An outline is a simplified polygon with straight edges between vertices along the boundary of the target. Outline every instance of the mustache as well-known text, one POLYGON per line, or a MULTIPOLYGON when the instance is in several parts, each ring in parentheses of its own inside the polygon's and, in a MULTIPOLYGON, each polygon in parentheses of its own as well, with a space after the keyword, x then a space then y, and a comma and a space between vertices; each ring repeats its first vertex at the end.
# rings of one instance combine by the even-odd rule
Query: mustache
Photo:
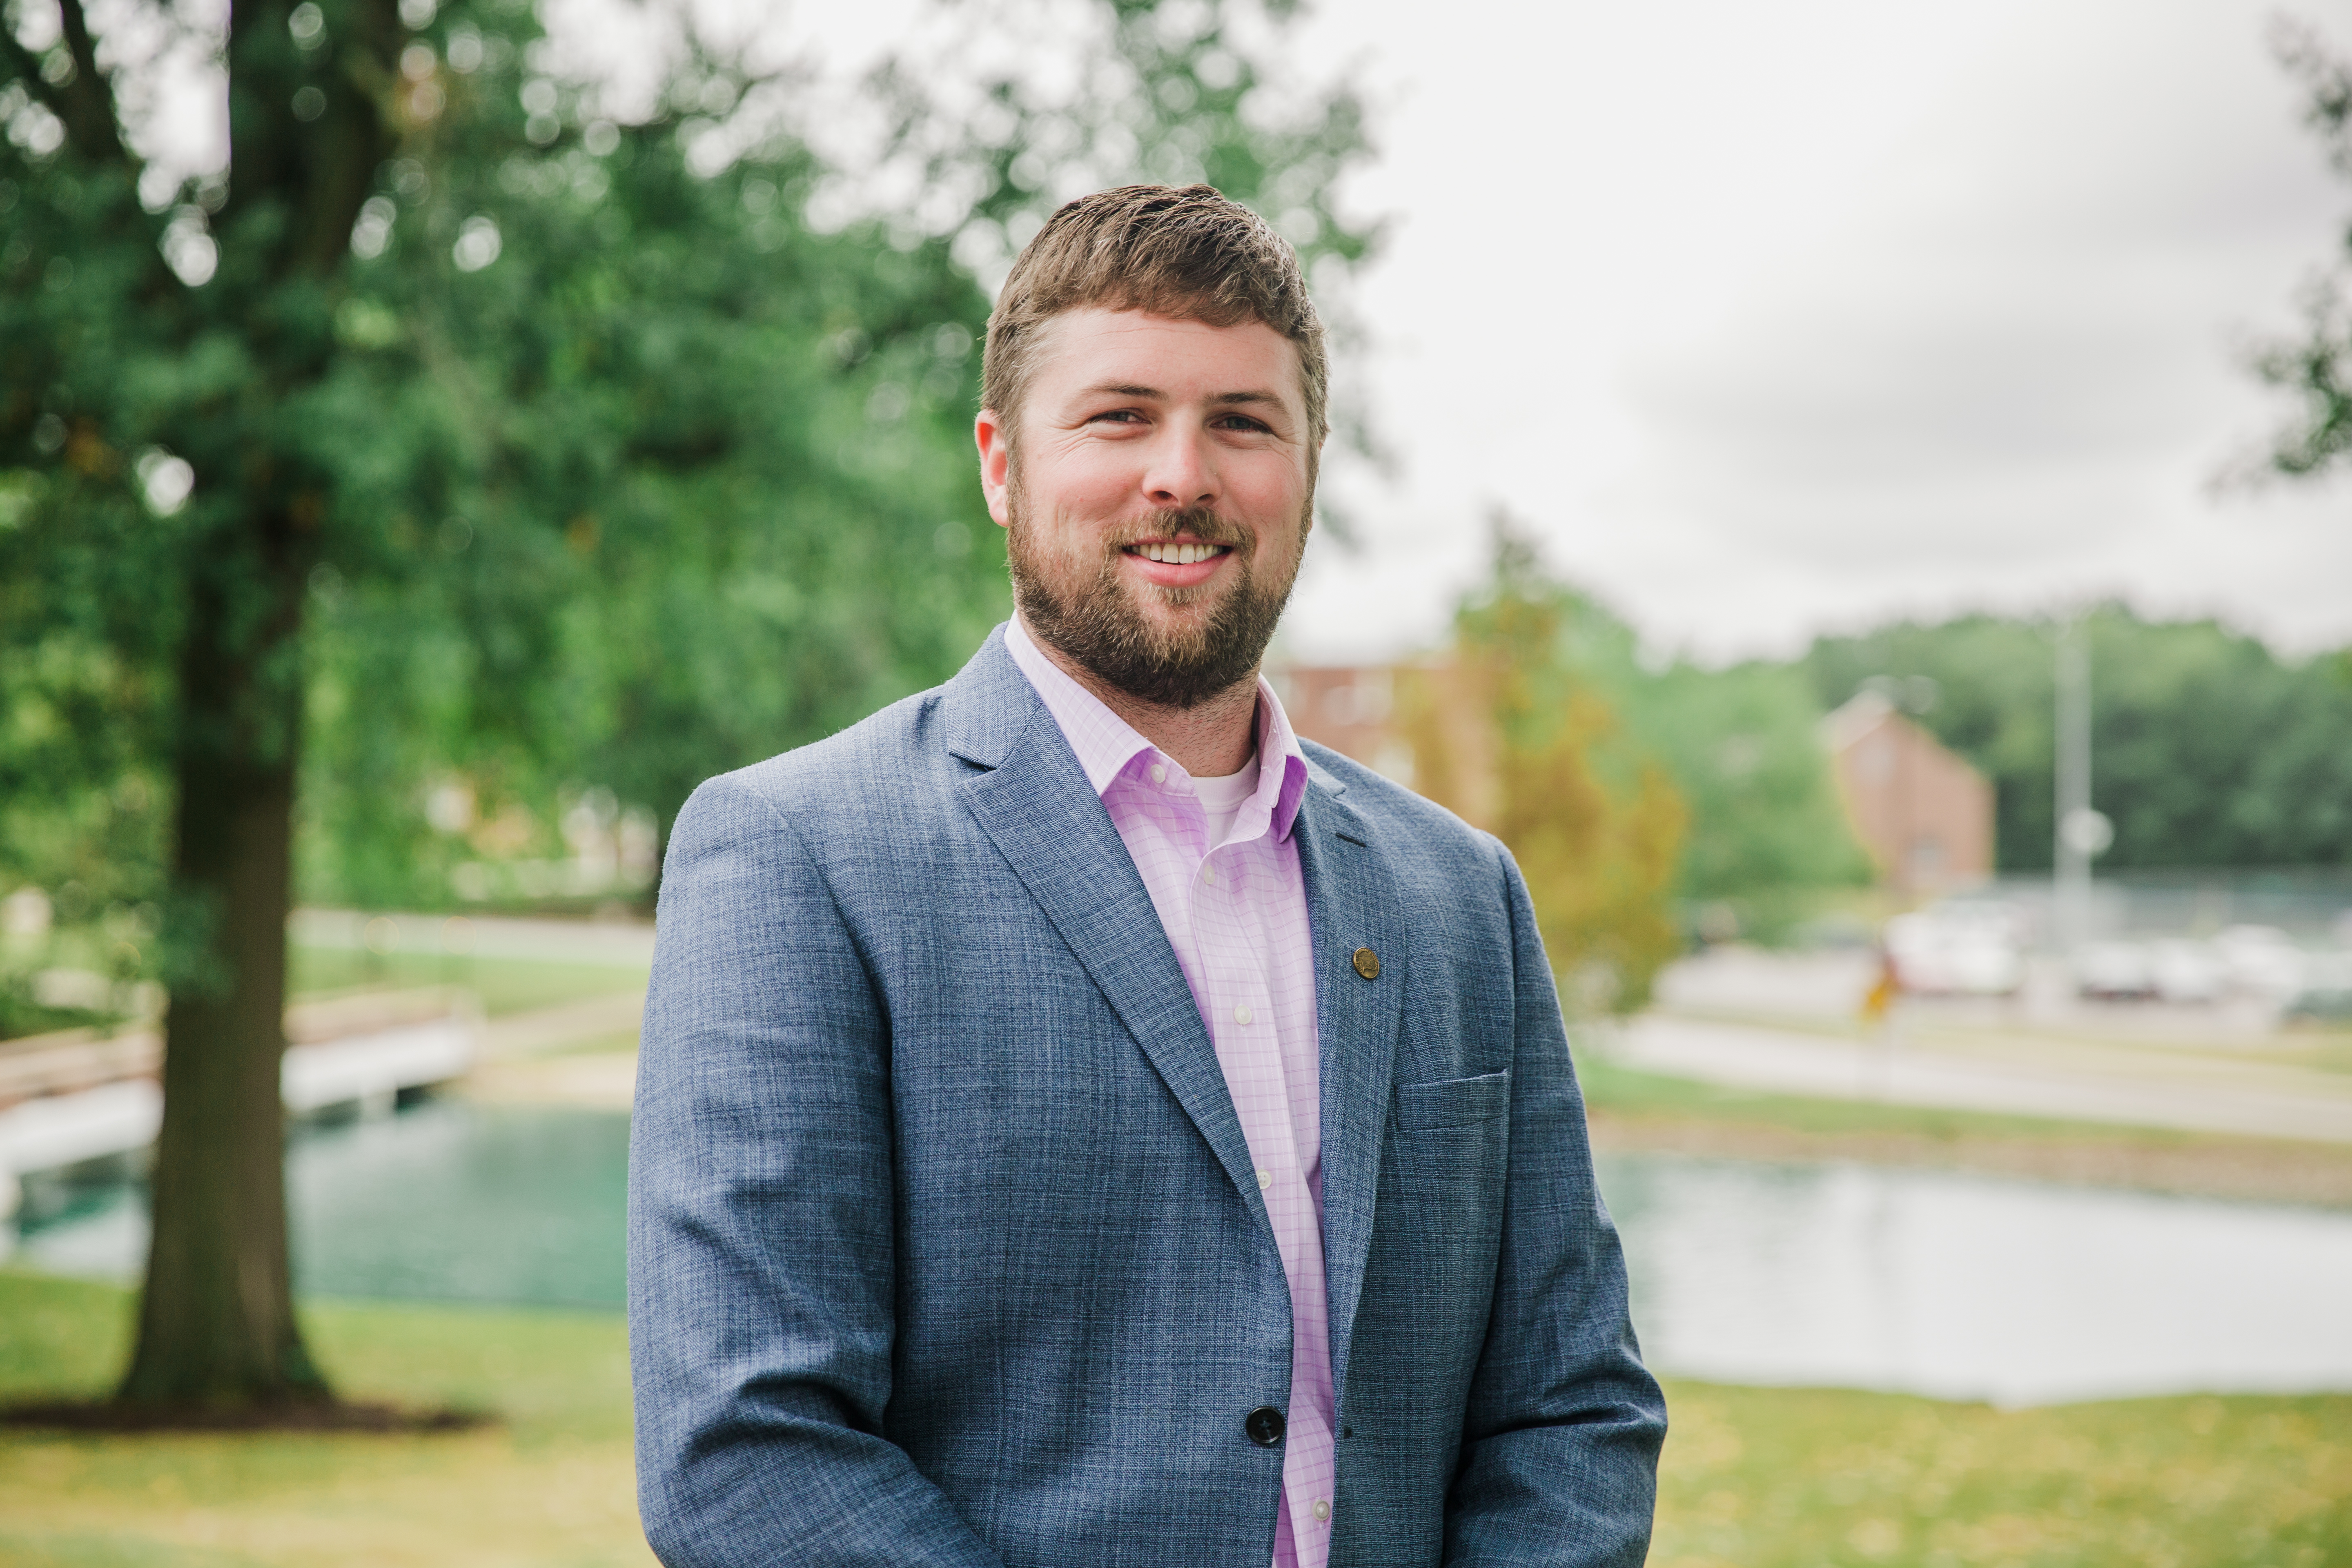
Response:
POLYGON ((1105 548, 1114 553, 1148 540, 1164 540, 1181 535, 1195 542, 1233 547, 1238 551, 1246 551, 1255 543, 1255 533, 1206 508, 1165 509, 1116 526, 1105 537, 1105 548))

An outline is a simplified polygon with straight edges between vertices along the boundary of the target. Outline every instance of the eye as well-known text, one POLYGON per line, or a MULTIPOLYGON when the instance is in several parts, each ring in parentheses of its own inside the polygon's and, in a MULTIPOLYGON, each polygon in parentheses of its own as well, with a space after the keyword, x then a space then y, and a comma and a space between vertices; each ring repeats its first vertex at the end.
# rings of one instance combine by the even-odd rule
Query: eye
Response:
POLYGON ((1142 423, 1142 417, 1139 412, 1131 408, 1118 408, 1101 412, 1090 416, 1088 423, 1142 423))
POLYGON ((1271 433, 1271 426, 1260 419, 1243 414, 1230 413, 1220 416, 1213 422, 1216 427, 1256 433, 1271 433))

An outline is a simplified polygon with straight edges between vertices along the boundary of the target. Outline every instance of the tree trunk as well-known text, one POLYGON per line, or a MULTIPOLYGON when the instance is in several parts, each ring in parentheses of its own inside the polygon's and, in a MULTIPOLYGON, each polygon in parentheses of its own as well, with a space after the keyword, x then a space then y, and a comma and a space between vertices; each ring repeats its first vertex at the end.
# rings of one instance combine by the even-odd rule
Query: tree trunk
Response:
POLYGON ((153 1406, 252 1407, 325 1401, 330 1394, 304 1348, 293 1313, 283 1172, 283 1105, 280 1087, 293 814, 301 692, 299 639, 303 552, 282 513, 197 552, 182 663, 183 703, 173 915, 186 946, 168 1012, 163 1074, 164 1112, 152 1180, 152 1237, 136 1352, 117 1399, 153 1406))

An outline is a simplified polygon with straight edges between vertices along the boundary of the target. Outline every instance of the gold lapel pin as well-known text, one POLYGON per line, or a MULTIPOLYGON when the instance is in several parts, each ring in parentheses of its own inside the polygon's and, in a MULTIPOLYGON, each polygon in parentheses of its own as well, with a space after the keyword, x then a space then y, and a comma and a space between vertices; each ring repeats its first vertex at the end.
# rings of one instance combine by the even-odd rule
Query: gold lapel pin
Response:
POLYGON ((1381 969, 1380 958, 1370 947, 1359 947, 1352 954, 1352 963, 1357 973, 1367 981, 1377 979, 1381 969))

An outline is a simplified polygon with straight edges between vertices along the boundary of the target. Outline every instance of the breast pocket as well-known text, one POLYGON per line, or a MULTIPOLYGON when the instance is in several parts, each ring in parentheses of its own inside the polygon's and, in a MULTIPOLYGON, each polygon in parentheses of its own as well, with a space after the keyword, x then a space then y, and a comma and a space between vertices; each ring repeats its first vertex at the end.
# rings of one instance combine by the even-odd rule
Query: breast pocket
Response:
POLYGON ((1477 1077, 1398 1086, 1394 1116, 1401 1131, 1415 1131, 1472 1126, 1507 1114, 1509 1106, 1511 1073, 1507 1069, 1477 1077))

